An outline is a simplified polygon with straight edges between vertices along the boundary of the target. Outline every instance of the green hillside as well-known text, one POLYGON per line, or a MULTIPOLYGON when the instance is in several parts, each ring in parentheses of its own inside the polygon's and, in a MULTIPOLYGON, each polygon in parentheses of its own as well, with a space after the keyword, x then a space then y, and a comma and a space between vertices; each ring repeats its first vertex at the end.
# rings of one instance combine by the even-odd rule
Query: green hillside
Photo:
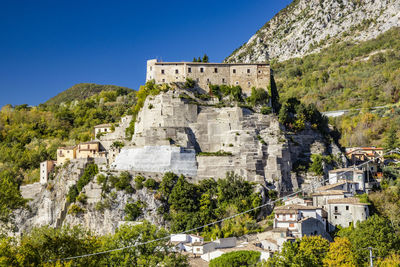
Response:
POLYGON ((75 100, 82 100, 101 92, 102 91, 118 91, 121 93, 123 92, 128 93, 134 90, 128 88, 119 86, 111 85, 102 85, 91 83, 79 83, 53 97, 44 103, 50 105, 59 104, 63 102, 67 102, 75 100))
POLYGON ((398 125, 400 118, 396 109, 389 111, 371 112, 367 109, 371 107, 397 103, 400 97, 400 28, 393 28, 375 39, 359 43, 338 43, 324 49, 320 53, 308 55, 302 58, 297 58, 282 62, 271 62, 281 99, 287 99, 293 96, 306 103, 314 103, 322 111, 357 108, 366 108, 361 112, 357 112, 332 120, 342 133, 341 143, 346 146, 352 145, 382 145, 390 125, 398 125))

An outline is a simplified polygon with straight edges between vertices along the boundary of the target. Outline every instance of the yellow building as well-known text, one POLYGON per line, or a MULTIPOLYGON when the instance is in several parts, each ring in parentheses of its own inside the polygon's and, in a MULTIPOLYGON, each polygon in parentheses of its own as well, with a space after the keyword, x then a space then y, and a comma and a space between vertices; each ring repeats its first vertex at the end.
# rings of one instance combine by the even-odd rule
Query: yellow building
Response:
POLYGON ((68 160, 75 159, 76 157, 76 146, 71 146, 67 147, 61 147, 57 149, 57 164, 58 166, 62 165, 68 160))
POLYGON ((106 152, 105 151, 101 151, 100 142, 96 141, 92 141, 88 142, 82 143, 77 146, 76 153, 76 158, 101 158, 106 156, 106 152))

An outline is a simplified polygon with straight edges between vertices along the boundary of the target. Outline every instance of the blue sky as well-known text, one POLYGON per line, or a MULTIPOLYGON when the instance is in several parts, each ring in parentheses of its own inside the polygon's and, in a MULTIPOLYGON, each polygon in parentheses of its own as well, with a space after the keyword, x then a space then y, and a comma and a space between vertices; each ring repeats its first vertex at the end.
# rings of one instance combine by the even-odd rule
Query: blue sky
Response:
POLYGON ((157 58, 167 61, 191 61, 194 56, 201 56, 206 52, 212 62, 220 62, 234 50, 245 42, 276 13, 289 4, 291 0, 213 1, 209 0, 195 1, 122 1, 82 0, 78 1, 48 0, 0 0, 0 93, 0 107, 6 104, 25 104, 36 105, 43 102, 77 83, 87 82, 118 85, 136 89, 145 81, 146 59, 157 58))

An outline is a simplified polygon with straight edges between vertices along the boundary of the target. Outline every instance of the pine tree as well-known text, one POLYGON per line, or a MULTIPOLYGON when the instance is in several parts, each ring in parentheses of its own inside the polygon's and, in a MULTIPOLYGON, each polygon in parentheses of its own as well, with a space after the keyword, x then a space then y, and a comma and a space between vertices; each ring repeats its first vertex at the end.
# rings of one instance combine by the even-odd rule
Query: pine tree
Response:
POLYGON ((202 62, 201 58, 199 56, 197 62, 202 62))
POLYGON ((395 127, 396 126, 391 126, 384 141, 384 147, 386 151, 389 151, 394 149, 398 147, 399 143, 399 141, 397 135, 397 131, 395 127))
POLYGON ((193 59, 193 62, 197 62, 197 60, 195 56, 193 59))
POLYGON ((206 63, 208 63, 209 59, 207 55, 208 54, 204 54, 203 59, 202 61, 206 63))

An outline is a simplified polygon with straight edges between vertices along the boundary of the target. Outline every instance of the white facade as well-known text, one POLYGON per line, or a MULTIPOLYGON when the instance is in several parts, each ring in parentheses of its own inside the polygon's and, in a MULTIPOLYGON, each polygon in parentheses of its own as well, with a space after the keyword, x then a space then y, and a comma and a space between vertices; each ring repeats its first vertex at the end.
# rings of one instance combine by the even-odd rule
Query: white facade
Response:
POLYGON ((364 171, 353 168, 345 168, 341 169, 333 170, 329 171, 329 183, 331 184, 335 184, 343 180, 351 181, 359 183, 358 184, 358 190, 365 190, 365 178, 364 171))
POLYGON ((334 230, 336 226, 349 227, 352 223, 354 224, 358 221, 362 221, 366 220, 369 216, 369 211, 368 204, 358 202, 360 200, 356 198, 346 198, 342 199, 332 200, 328 201, 328 208, 327 206, 328 215, 329 229, 334 230))
POLYGON ((48 180, 48 176, 49 174, 53 169, 55 165, 55 161, 45 161, 40 163, 40 184, 46 184, 48 180))

